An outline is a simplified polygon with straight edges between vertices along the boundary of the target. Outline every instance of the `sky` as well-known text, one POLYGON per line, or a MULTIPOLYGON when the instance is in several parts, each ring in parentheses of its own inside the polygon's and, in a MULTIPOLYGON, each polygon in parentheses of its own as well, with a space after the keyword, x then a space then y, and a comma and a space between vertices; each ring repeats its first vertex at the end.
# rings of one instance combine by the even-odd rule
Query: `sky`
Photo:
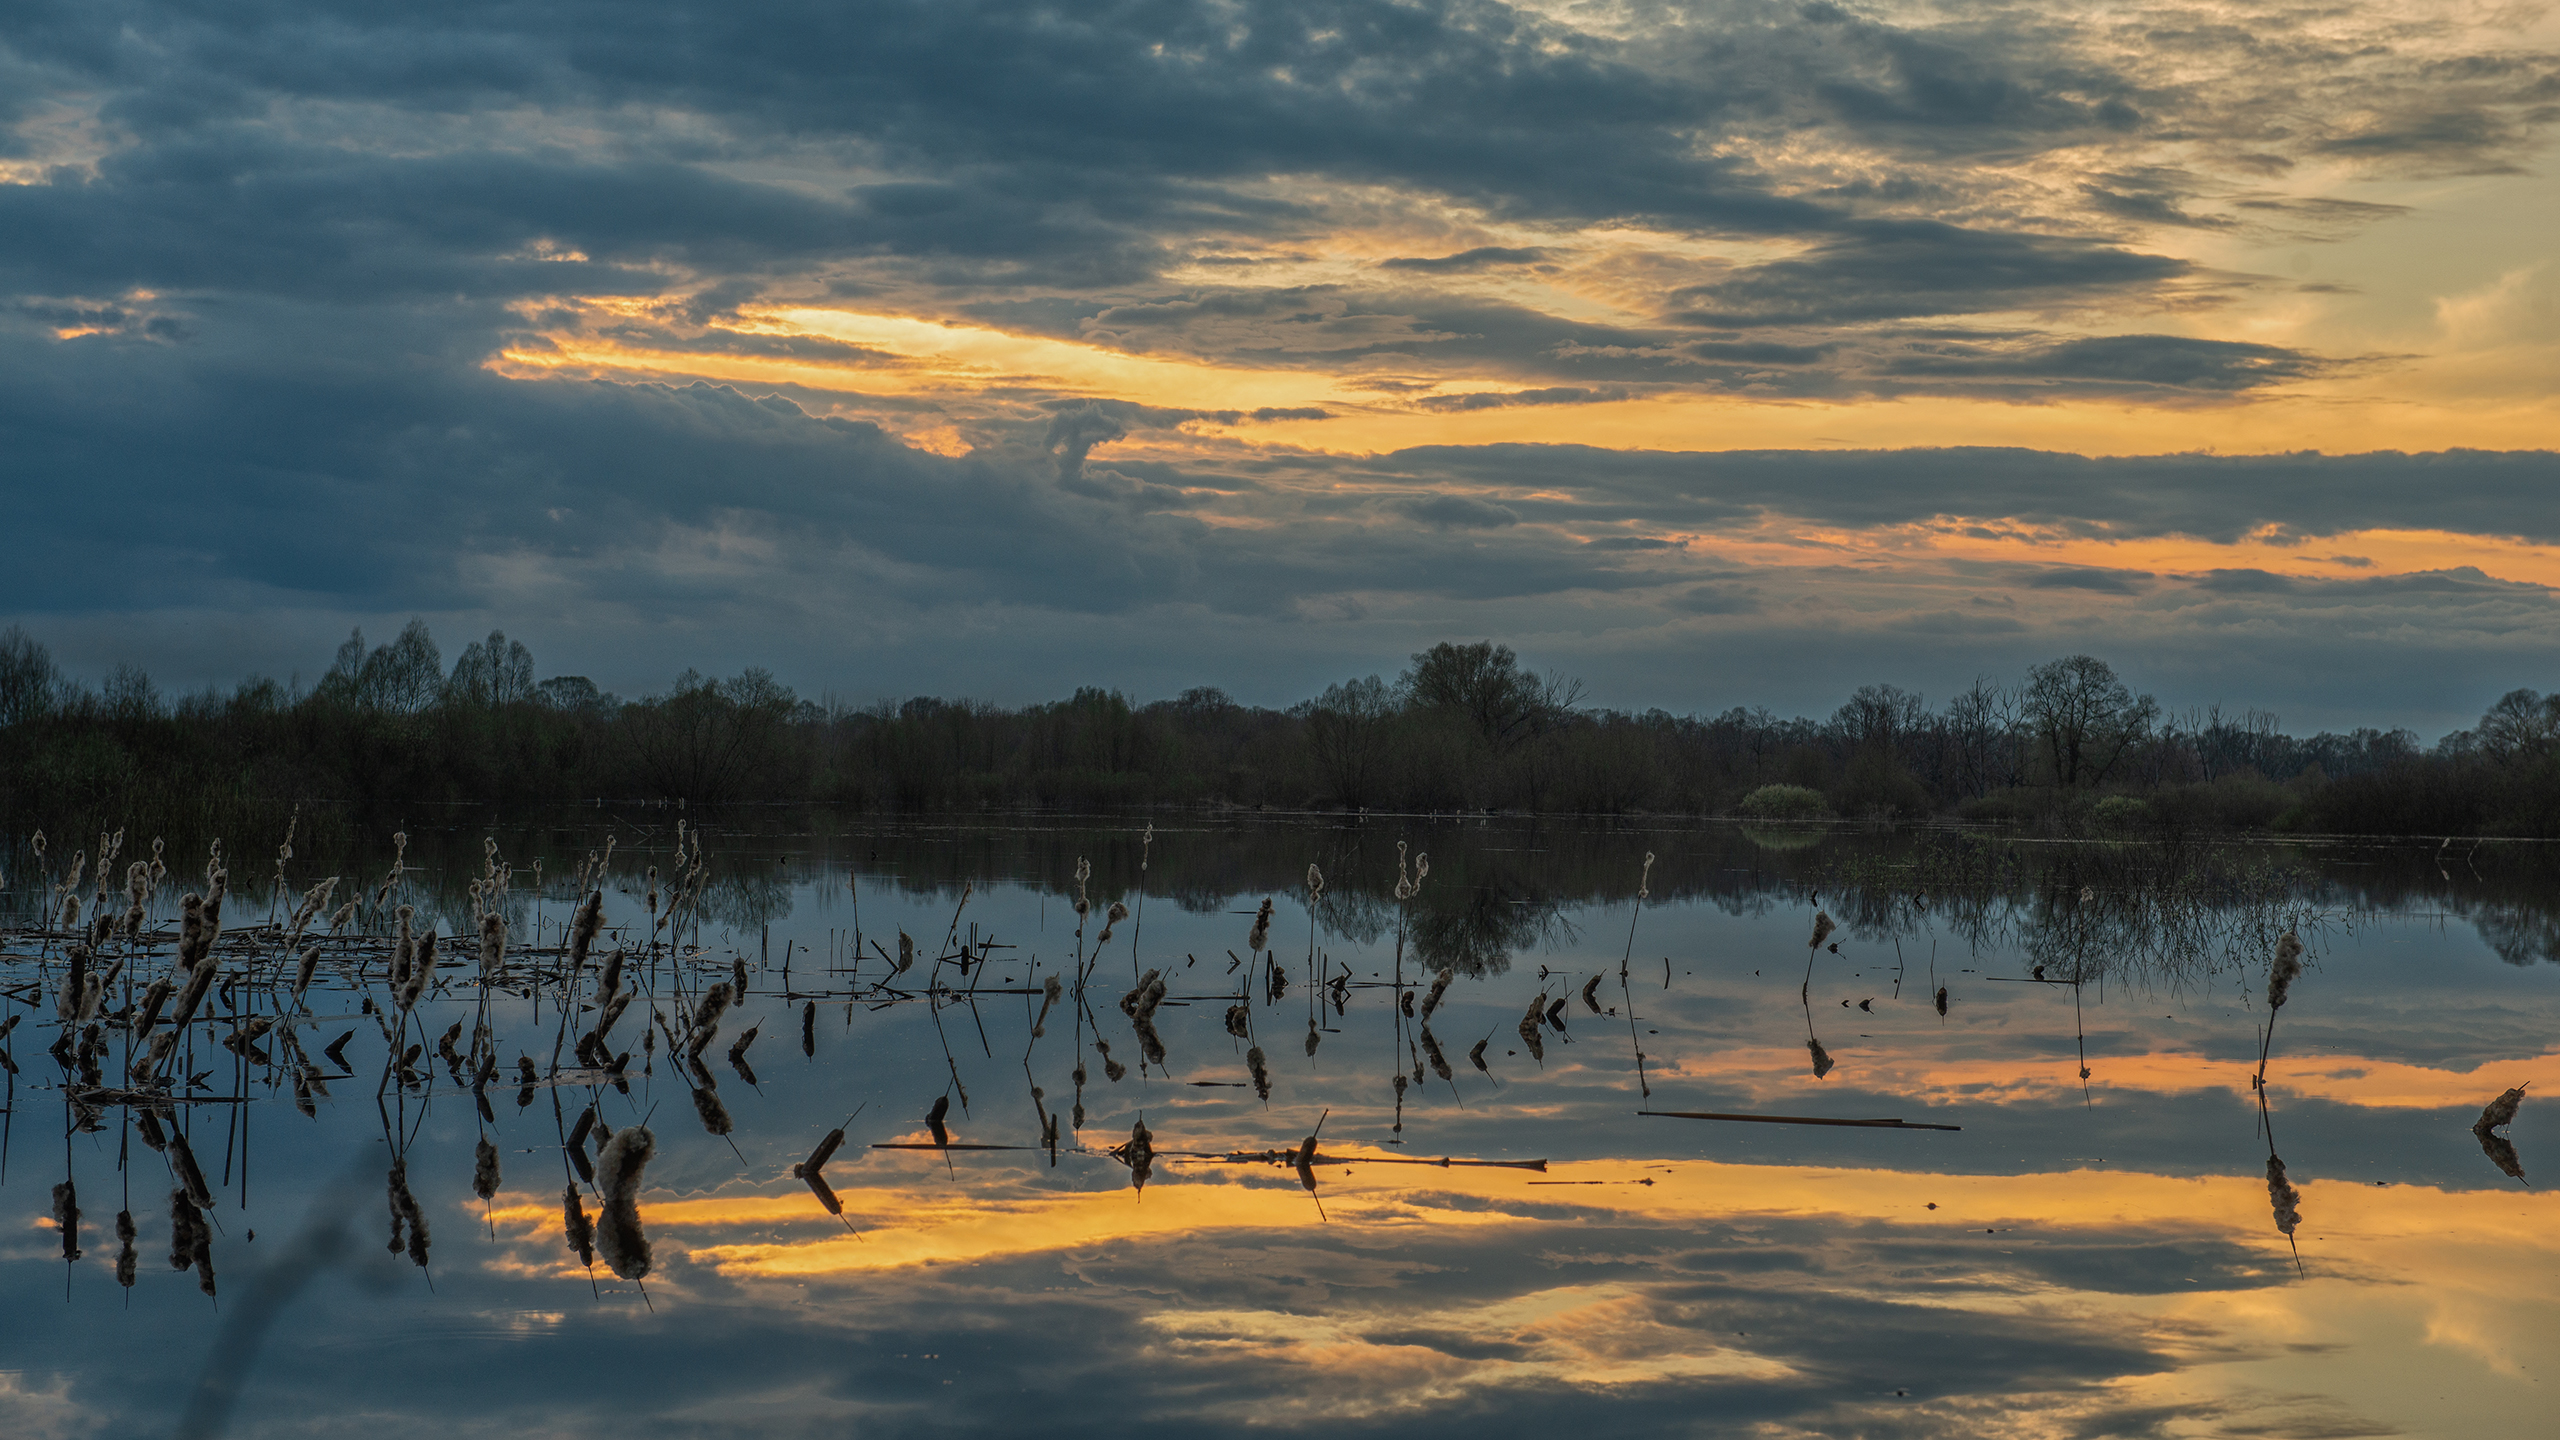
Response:
POLYGON ((2296 729, 2408 724, 2430 739, 2545 674, 2560 627, 2560 190, 2548 176, 2560 95, 2560 13, 2491 3, 1803 4, 1185 3, 174 5, 88 0, 0 9, 0 488, 12 545, 0 607, 81 676, 140 663, 167 688, 317 675, 353 626, 377 640, 422 615, 451 653, 492 627, 621 694, 760 664, 808 696, 1051 699, 1090 683, 1151 700, 1201 683, 1280 705, 1444 639, 1498 638, 1615 708, 1827 710, 1865 682, 1946 694, 2065 653, 2095 653, 2168 705, 2262 706, 2296 729))

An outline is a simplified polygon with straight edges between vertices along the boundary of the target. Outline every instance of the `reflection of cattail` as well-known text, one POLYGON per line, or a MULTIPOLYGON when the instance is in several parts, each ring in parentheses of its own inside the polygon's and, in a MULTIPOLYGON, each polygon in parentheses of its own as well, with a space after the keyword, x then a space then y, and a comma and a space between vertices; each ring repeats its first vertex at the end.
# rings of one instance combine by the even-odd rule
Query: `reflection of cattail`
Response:
POLYGON ((713 985, 705 992, 693 1019, 693 1037, 689 1043, 689 1057, 698 1057, 716 1035, 718 1022, 731 1003, 732 991, 727 981, 713 985))
POLYGON ((1250 1076, 1258 1097, 1267 1103, 1271 1093, 1271 1080, 1263 1050, 1258 1045, 1247 1049, 1246 1060, 1250 1076))
POLYGON ((172 1131, 168 1136, 168 1156, 174 1173, 192 1202, 200 1209, 211 1209, 215 1202, 201 1169, 193 1155, 186 1134, 172 1131))
POLYGON ((1942 986, 1936 991, 1935 1000, 1935 1007, 1938 1014, 1943 1018, 1948 1012, 1948 990, 1942 986))
POLYGON ((186 1270, 194 1264, 197 1231, 206 1225, 186 1190, 172 1190, 169 1200, 172 1233, 169 1259, 172 1270, 186 1270))
POLYGON ((1106 1078, 1115 1083, 1126 1077, 1126 1066, 1112 1057, 1107 1043, 1097 1038, 1094 1042, 1097 1052, 1103 1056, 1106 1078))
POLYGON ((484 1134, 478 1138, 475 1148, 473 1187, 474 1194, 485 1201, 493 1198, 500 1182, 500 1165, 498 1152, 484 1134))
POLYGON ((2267 1184, 2275 1222, 2279 1231, 2289 1237, 2293 1235, 2301 1219, 2299 1192, 2289 1181, 2284 1163, 2271 1151, 2267 1166, 2267 1184))
POLYGON ((1809 948, 1819 948, 1828 936, 1836 930, 1836 923, 1824 912, 1818 911, 1815 920, 1809 948))
POLYGON ((400 1231, 404 1221, 407 1228, 406 1251, 413 1263, 423 1269, 429 1262, 430 1238, 423 1212, 407 1184, 405 1158, 394 1158, 388 1174, 387 1187, 394 1221, 392 1250, 402 1249, 400 1231))
POLYGON ((120 1245, 115 1274, 120 1287, 131 1288, 135 1282, 138 1261, 137 1244, 138 1233, 130 1211, 119 1211, 114 1228, 120 1245))
POLYGON ((946 1147, 951 1143, 945 1120, 951 1106, 948 1094, 937 1097, 928 1112, 926 1123, 936 1145, 946 1147))
POLYGON ((596 1249, 619 1278, 636 1280, 647 1276, 652 1264, 651 1248, 640 1223, 636 1202, 643 1172, 654 1151, 654 1136, 646 1126, 633 1125, 616 1132, 597 1159, 598 1185, 603 1207, 595 1228, 596 1249))
POLYGON ((2280 1008, 2288 1000, 2290 984, 2302 974, 2303 946, 2294 933, 2289 930, 2279 937, 2271 970, 2267 996, 2270 1009, 2280 1008))
POLYGON ((60 1235, 63 1257, 67 1262, 79 1260, 82 1254, 78 1244, 78 1232, 80 1216, 74 1181, 66 1180, 52 1186, 52 1195, 54 1216, 60 1235))
POLYGON ((1543 1062, 1543 1043, 1539 1033, 1540 1026, 1547 1003, 1547 995, 1542 991, 1529 1006, 1517 1028, 1524 1045, 1536 1060, 1543 1062))
POLYGON ((1420 1043, 1433 1072, 1444 1081, 1452 1080, 1453 1072, 1438 1041, 1427 1027, 1420 1032, 1420 1043))
POLYGON ((1266 896, 1260 903, 1260 907, 1249 933, 1248 944, 1248 954, 1257 954, 1267 948, 1267 940, 1273 912, 1273 901, 1266 896))
POLYGON ((1591 1013, 1596 1015, 1603 1012, 1595 996, 1601 979, 1601 975, 1595 974, 1587 982, 1581 992, 1581 997, 1591 1013))
POLYGON ((1316 1020, 1310 1019, 1308 1031, 1304 1046, 1306 1054, 1311 1057, 1315 1054, 1320 1042, 1320 1035, 1316 1020))
POLYGON ((1819 1040, 1809 1037, 1807 1042, 1813 1065, 1813 1070, 1817 1078, 1824 1078, 1834 1067, 1835 1062, 1819 1040))
POLYGON ((2508 1125, 2516 1118, 2526 1091, 2523 1085, 2506 1090, 2486 1107, 2472 1128, 2476 1135, 2483 1135, 2496 1128, 2508 1125))
POLYGON ((698 1115, 707 1133, 717 1136, 731 1134, 734 1125, 714 1086, 706 1084, 692 1090, 692 1096, 698 1115))
POLYGON ((1471 1064, 1477 1069, 1490 1077, 1489 1067, 1484 1058, 1484 1053, 1489 1043, 1489 1036, 1473 1045, 1468 1053, 1471 1064))
POLYGON ((898 958, 895 968, 895 973, 903 973, 910 969, 914 961, 914 942, 908 934, 901 929, 898 936, 898 958))
POLYGON ((1227 1033, 1236 1038, 1247 1038, 1249 1034, 1249 1006, 1241 1003, 1228 1007, 1225 1016, 1225 1026, 1227 1033))
POLYGON ((1421 1006, 1420 1018, 1427 1021, 1441 1003, 1454 978, 1454 968, 1444 967, 1436 974, 1421 1006))
POLYGON ((805 1160, 794 1165, 793 1172, 796 1179, 818 1174, 843 1142, 844 1132, 840 1127, 829 1132, 819 1143, 805 1160))
POLYGON ((577 1253, 583 1265, 592 1266, 594 1258, 594 1229, 584 1211, 578 1187, 574 1184, 564 1186, 563 1199, 564 1235, 568 1248, 577 1253))

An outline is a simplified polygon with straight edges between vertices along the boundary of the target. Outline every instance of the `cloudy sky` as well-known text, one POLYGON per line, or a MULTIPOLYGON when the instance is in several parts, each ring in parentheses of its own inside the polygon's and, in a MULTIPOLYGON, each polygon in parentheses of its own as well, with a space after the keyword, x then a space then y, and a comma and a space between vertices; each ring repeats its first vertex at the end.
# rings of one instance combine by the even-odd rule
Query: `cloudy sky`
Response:
POLYGON ((2560 98, 2560 19, 2547 9, 2464 3, 1747 4, 698 3, 192 6, 10 3, 0 24, 0 457, 12 554, 0 606, 84 675, 138 661, 169 686, 318 672, 352 624, 379 635, 423 614, 451 650, 494 625, 531 644, 540 667, 641 694, 683 670, 766 665, 809 695, 965 694, 1018 703, 1095 682, 1150 699, 1201 682, 1279 704, 1443 638, 1500 637, 1616 706, 1824 710, 1869 680, 1944 693, 2064 652, 2097 652, 2165 701, 2266 705, 2295 727, 2404 722, 2434 736, 2517 684, 2548 688, 2560 569, 2560 189, 2547 177, 2560 98))

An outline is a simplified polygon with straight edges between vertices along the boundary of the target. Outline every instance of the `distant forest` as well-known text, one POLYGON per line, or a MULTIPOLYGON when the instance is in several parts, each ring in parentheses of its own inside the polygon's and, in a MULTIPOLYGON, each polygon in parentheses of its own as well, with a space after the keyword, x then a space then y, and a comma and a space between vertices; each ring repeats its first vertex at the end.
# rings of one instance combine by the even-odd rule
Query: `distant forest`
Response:
POLYGON ((2294 737, 2259 710, 2168 712, 2088 655, 2053 659, 2007 684, 1985 679, 1936 707, 1891 684, 1859 687, 1830 716, 1782 718, 1759 707, 1688 716, 1590 707, 1577 681, 1523 668, 1510 648, 1492 642, 1435 644, 1396 676, 1350 679, 1285 710, 1242 705, 1212 687, 1141 705, 1099 687, 1024 708, 924 697, 857 708, 809 702, 755 668, 725 680, 686 671, 665 694, 626 701, 575 675, 539 679, 527 647, 493 631, 448 665, 424 623, 415 621, 385 645, 352 634, 316 686, 292 690, 267 678, 171 699, 129 665, 95 688, 65 679, 44 646, 17 627, 0 634, 0 824, 15 834, 37 825, 228 823, 298 805, 358 822, 433 803, 518 808, 601 800, 713 807, 806 802, 895 811, 1182 806, 1401 811, 1729 815, 1761 820, 1954 818, 2014 822, 2042 833, 2160 835, 2252 829, 2322 833, 2560 836, 2560 698, 2519 689, 2430 749, 2405 729, 2294 737))

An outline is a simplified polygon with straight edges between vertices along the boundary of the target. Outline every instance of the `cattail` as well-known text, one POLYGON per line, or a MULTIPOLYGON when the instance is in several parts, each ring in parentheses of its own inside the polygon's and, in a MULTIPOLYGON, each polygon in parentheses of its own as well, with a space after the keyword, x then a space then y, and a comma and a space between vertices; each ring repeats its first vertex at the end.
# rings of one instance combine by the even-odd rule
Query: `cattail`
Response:
POLYGON ((1268 935, 1273 913, 1273 901, 1266 896, 1261 903, 1248 937, 1248 954, 1257 954, 1267 948, 1268 935))
POLYGON ((733 997, 743 999, 748 992, 747 972, 743 958, 739 957, 733 961, 733 997))
MULTIPOLYGON (((728 1135, 733 1131, 733 1122, 714 1086, 707 1083, 690 1090, 698 1115, 707 1133, 717 1136, 728 1135)), ((707 1073, 697 1070, 697 1074, 708 1080, 707 1073)))
POLYGON ((78 1232, 80 1216, 74 1181, 66 1180, 52 1186, 53 1213, 60 1235, 63 1257, 67 1262, 80 1260, 82 1253, 78 1244, 78 1232))
POLYGON ((1441 1003, 1454 978, 1454 968, 1444 967, 1436 974, 1421 1006, 1420 1017, 1427 1022, 1441 1003))
POLYGON ((1948 1014, 1948 992, 1946 987, 1942 986, 1937 989, 1935 996, 1935 1009, 1942 1018, 1948 1014))
POLYGON ((422 1210, 407 1184, 405 1157, 394 1159, 389 1170, 387 1184, 393 1221, 391 1249, 396 1253, 403 1248, 401 1232, 404 1223, 407 1229, 405 1249, 413 1264, 425 1269, 429 1262, 430 1240, 428 1227, 422 1210))
POLYGON ((119 1243, 119 1252, 115 1272, 118 1285, 129 1289, 135 1284, 138 1261, 137 1245, 138 1233, 130 1211, 119 1211, 114 1225, 119 1243))
POLYGON ((1107 1043, 1097 1038, 1094 1042, 1096 1050, 1103 1056, 1105 1074, 1110 1081, 1117 1083, 1126 1076, 1126 1066, 1112 1057, 1107 1043))
POLYGON ((138 937, 146 918, 146 908, 151 893, 150 870, 148 864, 138 861, 129 865, 127 872, 127 892, 129 903, 124 919, 123 929, 128 937, 138 937))
POLYGON ((574 1183, 564 1186, 563 1199, 564 1235, 568 1248, 577 1253, 583 1265, 592 1267, 594 1257, 594 1229, 584 1211, 578 1188, 574 1183))
POLYGON ((493 1199, 500 1182, 500 1163, 497 1150, 486 1136, 482 1135, 476 1141, 473 1183, 473 1194, 485 1201, 493 1199))
POLYGON ((1517 1028, 1517 1032, 1535 1060, 1543 1063, 1543 1043, 1539 1033, 1539 1028, 1547 1003, 1547 996, 1542 991, 1528 1008, 1517 1028))
POLYGON ((173 1172, 190 1200, 200 1209, 212 1209, 215 1202, 204 1175, 194 1156, 184 1132, 172 1132, 167 1135, 168 1147, 167 1153, 173 1172))
POLYGON ((2289 1181, 2284 1163, 2271 1151, 2267 1166, 2267 1186, 2277 1230, 2289 1237, 2294 1235, 2301 1219, 2299 1192, 2289 1181))
POLYGON ((1818 949, 1837 928, 1835 923, 1825 912, 1817 911, 1809 948, 1818 949))
POLYGON ((1107 908, 1104 926, 1097 937, 1097 945, 1107 943, 1116 924, 1127 918, 1130 912, 1125 903, 1116 900, 1107 908))
POLYGON ((688 1058, 698 1057, 714 1038, 719 1020, 731 1004, 732 994, 729 984, 724 982, 714 984, 705 992, 693 1018, 692 1038, 689 1043, 688 1058))
POLYGON ((483 915, 480 921, 479 955, 481 976, 485 982, 496 978, 503 970, 507 931, 507 926, 502 916, 494 910, 483 915))
POLYGON ((1596 993, 1602 977, 1595 973, 1586 983, 1581 992, 1581 998, 1592 1015, 1602 1014, 1602 1009, 1597 1000, 1596 993))
POLYGON ((197 1231, 206 1227, 198 1208, 185 1190, 173 1190, 168 1198, 172 1232, 169 1260, 172 1269, 182 1271, 192 1267, 195 1260, 197 1231))
POLYGON ((1249 1073, 1258 1097, 1267 1103, 1271 1093, 1271 1080, 1263 1050, 1258 1045, 1247 1049, 1246 1060, 1249 1073))
POLYGON ((2270 1010, 2282 1007, 2288 999, 2290 986, 2303 972, 2301 960, 2303 946, 2294 933, 2289 930, 2279 937, 2270 974, 2267 996, 2270 1010))
POLYGON ((1310 863, 1307 869, 1306 886, 1309 893, 1311 905, 1322 896, 1325 886, 1325 881, 1317 865, 1310 863))
POLYGON ((402 1012, 410 1011, 423 996, 432 979, 435 963, 436 932, 430 930, 417 938, 414 956, 407 979, 396 990, 394 998, 402 1012))
POLYGON ((191 969, 199 965, 211 948, 211 940, 208 935, 204 899, 199 895, 190 891, 180 900, 181 914, 177 963, 179 967, 191 969))
POLYGON ((843 1142, 844 1132, 840 1127, 831 1131, 824 1137, 805 1160, 795 1165, 793 1171, 795 1177, 802 1178, 817 1175, 843 1142))
POLYGON ((596 1249, 617 1276, 633 1281, 646 1277, 652 1265, 651 1248, 642 1227, 636 1203, 643 1172, 654 1151, 654 1136, 646 1126, 633 1125, 616 1132, 597 1159, 598 1185, 603 1207, 595 1229, 596 1249))
POLYGON ((1131 1140, 1124 1149, 1124 1155, 1132 1171, 1134 1188, 1142 1193, 1145 1184, 1152 1174, 1152 1162, 1155 1152, 1152 1143, 1152 1134, 1141 1118, 1133 1126, 1131 1140))
POLYGON ((396 932, 390 958, 389 982, 395 993, 406 984, 415 959, 416 938, 413 932, 414 906, 402 905, 395 910, 396 932))
POLYGON ((914 964, 914 942, 906 932, 900 930, 898 934, 898 957, 895 968, 895 973, 904 974, 914 964))
POLYGON ((1440 1044, 1427 1026, 1420 1033, 1420 1043, 1432 1070, 1441 1080, 1448 1081, 1453 1079, 1453 1071, 1447 1060, 1440 1044))
POLYGON ((75 1023, 88 979, 87 962, 91 953, 86 945, 72 944, 66 948, 67 968, 56 994, 57 1017, 67 1025, 75 1023))
POLYGON ((1834 1067, 1835 1062, 1818 1039, 1809 1037, 1807 1042, 1812 1061, 1814 1073, 1818 1079, 1826 1077, 1834 1067))
POLYGON ((1310 1019, 1309 1026, 1304 1048, 1307 1056, 1311 1057, 1315 1054, 1320 1042, 1320 1035, 1316 1020, 1310 1019))
POLYGON ((926 1124, 937 1146, 946 1147, 951 1143, 945 1120, 951 1106, 948 1094, 937 1097, 927 1114, 926 1124))
POLYGON ((321 952, 321 946, 316 943, 307 948, 299 960, 292 993, 298 998, 304 994, 314 976, 321 952))
POLYGON ((1225 1029, 1233 1038, 1247 1038, 1249 1034, 1249 1005, 1237 1004, 1227 1008, 1225 1015, 1225 1029))
POLYGON ((2496 1128, 2505 1126, 2513 1122, 2519 1111, 2521 1102, 2525 1097, 2525 1086, 2518 1086, 2506 1090, 2486 1107, 2472 1128, 2475 1134, 2485 1134, 2496 1128))
POLYGON ((358 897, 352 897, 333 914, 329 923, 329 932, 334 935, 342 931, 353 922, 359 903, 358 897))
POLYGON ((1043 986, 1043 1004, 1031 1032, 1033 1040, 1045 1036, 1045 1018, 1062 997, 1063 989, 1060 977, 1054 973, 1044 978, 1043 986))
POLYGON ((599 995, 607 999, 614 997, 620 989, 625 953, 623 948, 617 947, 606 959, 599 985, 599 995))

